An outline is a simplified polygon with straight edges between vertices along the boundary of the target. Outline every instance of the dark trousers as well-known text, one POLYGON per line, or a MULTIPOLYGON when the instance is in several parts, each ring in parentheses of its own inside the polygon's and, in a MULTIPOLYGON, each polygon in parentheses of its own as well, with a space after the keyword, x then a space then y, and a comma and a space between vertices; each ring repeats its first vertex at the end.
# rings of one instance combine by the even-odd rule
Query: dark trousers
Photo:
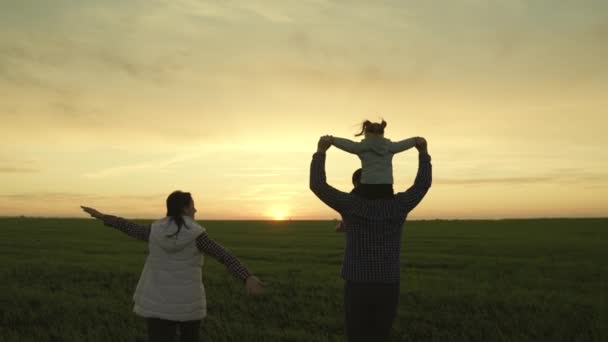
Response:
POLYGON ((345 325, 348 342, 387 342, 390 338, 390 334, 393 322, 396 316, 400 290, 399 282, 393 283, 383 283, 357 282, 345 281, 344 295, 345 325))
POLYGON ((177 328, 179 328, 181 342, 199 342, 199 331, 201 320, 188 321, 182 322, 173 321, 155 318, 147 318, 148 338, 148 342, 174 342, 176 336, 177 328))
POLYGON ((392 184, 360 184, 352 191, 356 194, 366 199, 372 200, 379 199, 392 199, 394 195, 394 190, 392 184))

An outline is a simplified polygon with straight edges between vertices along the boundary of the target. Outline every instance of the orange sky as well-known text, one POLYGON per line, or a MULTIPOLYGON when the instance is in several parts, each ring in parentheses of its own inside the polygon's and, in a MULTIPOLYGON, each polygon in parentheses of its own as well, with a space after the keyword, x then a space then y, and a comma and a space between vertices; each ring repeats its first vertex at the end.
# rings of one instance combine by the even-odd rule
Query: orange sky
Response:
MULTIPOLYGON (((352 138, 362 120, 383 117, 388 121, 386 136, 394 140, 417 135, 427 137, 434 167, 434 184, 428 195, 410 218, 479 218, 577 216, 607 216, 608 210, 608 65, 608 5, 600 1, 510 1, 340 2, 324 0, 290 1, 233 1, 157 0, 148 2, 84 1, 23 2, 0 3, 0 215, 84 216, 77 207, 82 203, 120 216, 153 218, 163 216, 165 196, 177 189, 193 192, 201 219, 332 218, 337 216, 308 190, 308 167, 319 135, 328 134, 352 138)), ((332 148, 328 153, 328 182, 345 191, 350 191, 350 175, 359 165, 358 158, 332 148)), ((416 171, 416 152, 410 150, 394 158, 395 189, 400 190, 410 186, 416 171)))

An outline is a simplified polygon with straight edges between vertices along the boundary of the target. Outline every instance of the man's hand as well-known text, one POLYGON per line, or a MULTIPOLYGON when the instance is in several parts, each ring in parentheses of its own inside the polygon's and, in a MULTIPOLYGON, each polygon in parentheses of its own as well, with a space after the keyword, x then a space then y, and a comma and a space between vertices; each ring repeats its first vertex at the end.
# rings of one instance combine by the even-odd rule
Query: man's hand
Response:
POLYGON ((246 280, 246 290, 247 294, 253 296, 258 296, 264 293, 264 286, 267 285, 260 280, 260 279, 255 276, 251 275, 246 280))
POLYGON ((323 136, 319 139, 317 152, 326 152, 331 146, 333 141, 333 137, 329 135, 324 135, 326 136, 323 136))
POLYGON ((93 208, 82 206, 81 207, 83 211, 84 211, 93 217, 99 219, 103 217, 105 215, 93 208))
POLYGON ((427 153, 427 142, 425 138, 421 137, 417 137, 416 139, 416 143, 415 147, 419 152, 420 153, 427 153))

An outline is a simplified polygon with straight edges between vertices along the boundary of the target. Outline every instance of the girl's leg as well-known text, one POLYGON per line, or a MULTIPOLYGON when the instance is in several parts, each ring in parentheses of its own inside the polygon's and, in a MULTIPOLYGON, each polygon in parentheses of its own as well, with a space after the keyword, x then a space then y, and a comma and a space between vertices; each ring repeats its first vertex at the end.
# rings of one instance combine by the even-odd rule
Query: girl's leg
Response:
POLYGON ((355 188, 354 193, 359 195, 364 198, 372 200, 377 199, 392 199, 394 195, 394 190, 392 184, 367 184, 363 183, 355 188))
POLYGON ((199 335, 201 320, 195 320, 193 321, 179 322, 180 335, 181 337, 179 342, 199 342, 199 335))
POLYGON ((157 318, 147 318, 148 338, 148 342, 172 342, 175 340, 177 323, 173 321, 165 320, 157 318))

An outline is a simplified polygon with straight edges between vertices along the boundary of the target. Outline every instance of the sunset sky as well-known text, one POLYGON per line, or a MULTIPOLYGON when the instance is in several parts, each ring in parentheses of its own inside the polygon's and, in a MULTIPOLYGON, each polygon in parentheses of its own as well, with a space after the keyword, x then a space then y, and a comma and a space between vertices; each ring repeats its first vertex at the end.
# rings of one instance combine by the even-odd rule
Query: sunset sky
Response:
MULTIPOLYGON (((175 189, 193 192, 199 219, 313 219, 338 217, 308 190, 308 168, 320 134, 353 138, 364 119, 387 120, 386 137, 397 140, 412 136, 426 136, 433 160, 434 184, 424 201, 409 216, 415 219, 608 216, 608 1, 541 0, 369 1, 298 0, 294 1, 98 0, 0 1, 0 216, 24 215, 85 217, 78 206, 84 204, 112 214, 141 218, 164 217, 165 197, 175 189)), ((361 164, 356 156, 331 148, 327 158, 328 181, 337 188, 350 192, 350 174, 361 164)), ((410 186, 416 173, 417 153, 412 149, 394 157, 395 190, 400 191, 410 186)))

